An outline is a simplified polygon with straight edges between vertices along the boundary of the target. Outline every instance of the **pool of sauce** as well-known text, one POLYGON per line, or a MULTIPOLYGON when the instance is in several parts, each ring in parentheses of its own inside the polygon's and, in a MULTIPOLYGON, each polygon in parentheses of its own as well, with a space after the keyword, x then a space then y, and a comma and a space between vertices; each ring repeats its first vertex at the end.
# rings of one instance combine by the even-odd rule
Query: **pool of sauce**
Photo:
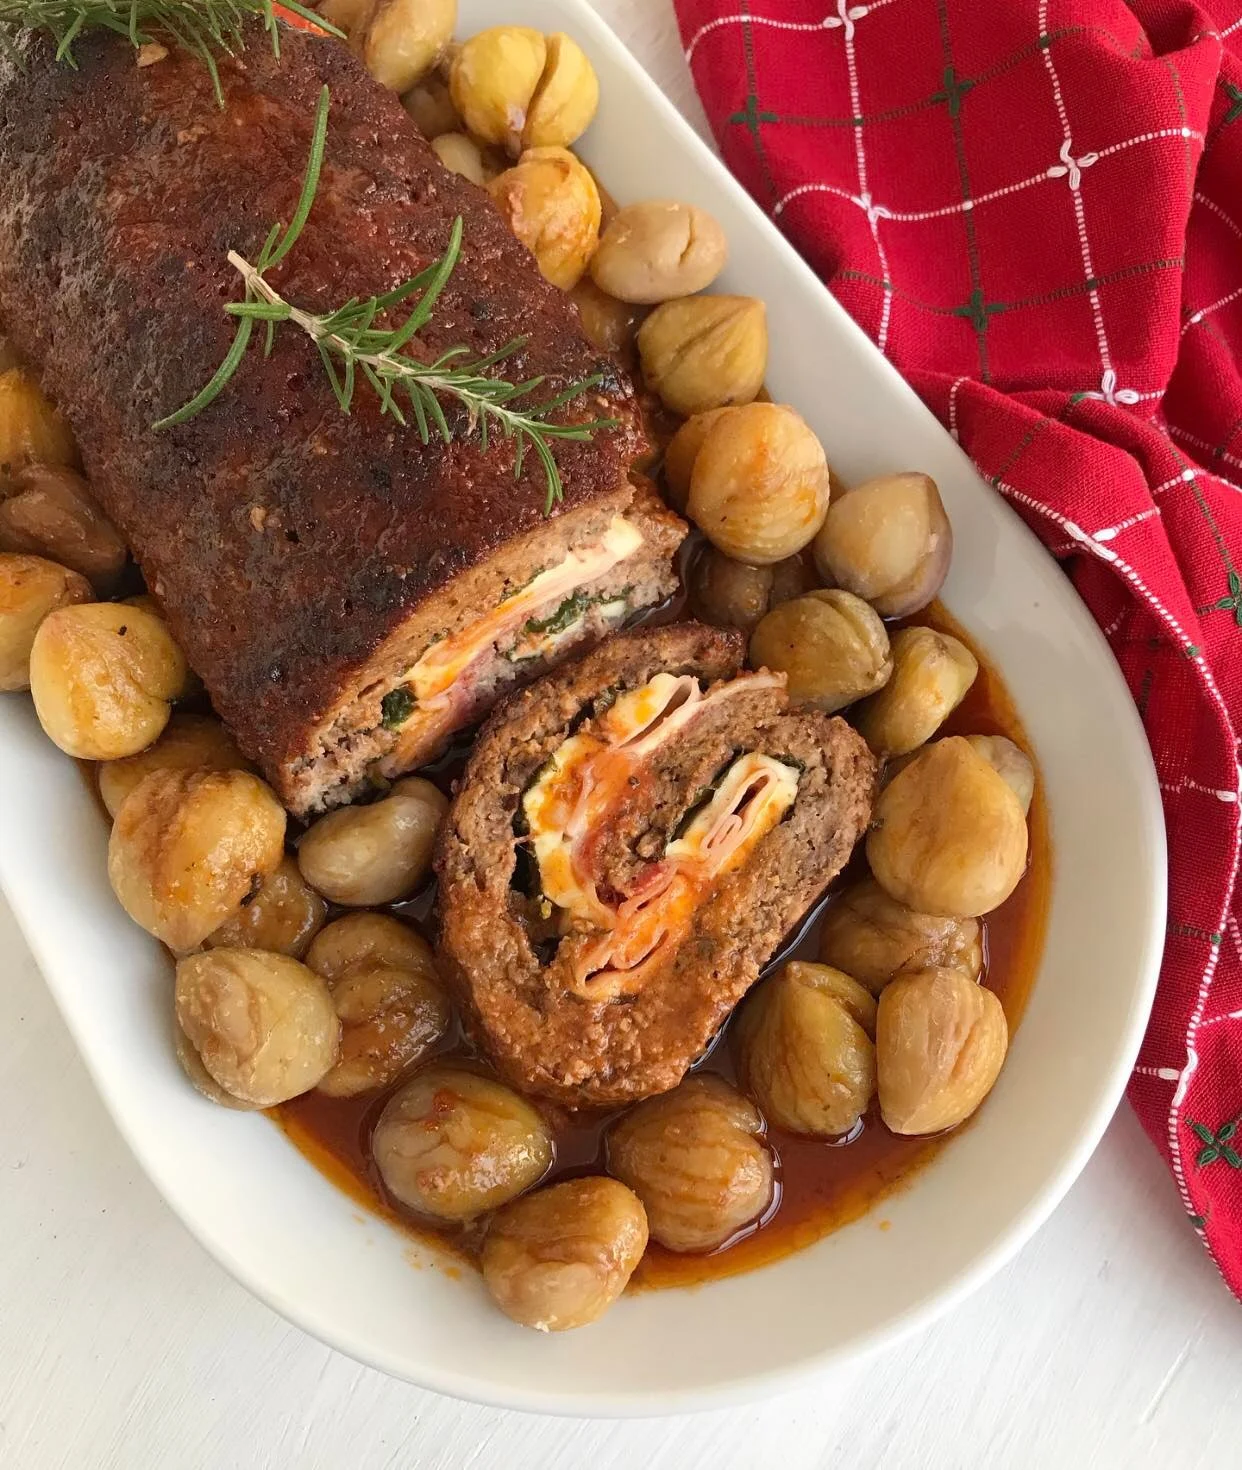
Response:
MULTIPOLYGON (((787 1255, 862 1216, 951 1142, 952 1135, 907 1139, 887 1132, 874 1106, 850 1136, 824 1142, 771 1129, 765 1134, 775 1159, 776 1191, 767 1211, 716 1251, 703 1255, 679 1255, 651 1242, 632 1284, 639 1287, 685 1286, 749 1270, 787 1255)), ((481 1239, 481 1227, 444 1229, 414 1215, 388 1196, 370 1157, 369 1139, 376 1120, 400 1082, 383 1093, 341 1100, 310 1092, 270 1113, 296 1147, 335 1184, 362 1205, 457 1259, 475 1260, 481 1239)), ((1012 896, 984 920, 985 983, 1001 998, 1012 1035, 1019 1023, 1038 968, 1050 886, 1049 833, 1039 782, 1030 814, 1029 868, 1012 896)), ((969 637, 937 603, 910 620, 951 632, 974 650, 981 668, 972 689, 939 734, 1004 734, 1030 752, 1031 747, 1001 680, 969 637)), ((540 1104, 555 1132, 556 1157, 544 1183, 604 1171, 604 1135, 618 1112, 573 1113, 554 1105, 540 1104)), ((836 893, 862 870, 857 858, 766 966, 766 974, 788 958, 817 959, 819 923, 836 893)), ((735 1079, 728 1023, 695 1069, 735 1079)), ((430 887, 394 909, 431 939, 434 890, 430 887)), ((463 742, 428 773, 448 791, 463 766, 469 744, 463 742)), ((441 1044, 438 1055, 487 1064, 459 1030, 441 1044)), ((647 620, 671 621, 688 611, 681 597, 647 620)))

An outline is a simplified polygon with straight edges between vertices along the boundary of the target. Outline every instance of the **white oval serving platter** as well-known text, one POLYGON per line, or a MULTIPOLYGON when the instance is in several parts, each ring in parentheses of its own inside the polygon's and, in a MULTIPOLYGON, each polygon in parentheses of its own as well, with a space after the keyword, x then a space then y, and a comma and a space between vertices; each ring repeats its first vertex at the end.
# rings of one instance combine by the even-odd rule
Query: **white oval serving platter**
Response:
POLYGON ((570 1414, 649 1415, 722 1405, 785 1386, 921 1326, 967 1294, 1012 1255, 1056 1205, 1093 1150, 1126 1085, 1154 993, 1164 928, 1165 854, 1161 806, 1146 741, 1126 687, 1097 629, 1058 568, 600 20, 576 0, 461 0, 462 35, 502 20, 571 32, 587 50, 601 78, 601 107, 581 150, 617 199, 680 197, 707 207, 724 225, 732 256, 718 288, 765 296, 771 337, 770 391, 805 414, 847 483, 884 471, 921 468, 939 480, 956 533, 956 553, 944 600, 1003 673, 1040 760, 1052 834, 1054 871, 1046 947, 1038 981, 1000 1082, 977 1120, 903 1191, 883 1202, 884 1232, 873 1214, 771 1267, 704 1287, 628 1296, 597 1326, 549 1338, 513 1326, 490 1305, 477 1277, 445 1275, 431 1254, 333 1188, 266 1118, 217 1109, 188 1087, 172 1054, 169 960, 117 907, 105 878, 106 823, 78 768, 44 739, 26 697, 0 697, 0 880, 111 1116, 167 1202, 221 1264, 282 1315, 350 1356, 432 1390, 516 1408, 570 1414))

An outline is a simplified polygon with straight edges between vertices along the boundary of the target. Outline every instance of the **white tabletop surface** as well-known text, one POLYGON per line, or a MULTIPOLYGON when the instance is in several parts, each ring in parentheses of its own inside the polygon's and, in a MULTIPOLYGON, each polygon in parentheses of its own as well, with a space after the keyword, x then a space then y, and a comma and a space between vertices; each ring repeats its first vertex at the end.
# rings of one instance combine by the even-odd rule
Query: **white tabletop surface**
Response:
MULTIPOLYGON (((461 1404, 408 1387, 344 1358, 284 1323, 235 1284, 193 1241, 142 1176, 102 1109, 7 908, 0 903, 0 1468, 12 1470, 554 1470, 812 1470, 944 1470, 1160 1466, 1162 1470, 1242 1464, 1242 1400, 1237 1375, 1242 1316, 1185 1222, 1166 1172, 1125 1105, 1069 1197, 1019 1258, 954 1314, 914 1340, 796 1395, 710 1415, 621 1423, 544 1419, 461 1404)), ((702 126, 666 0, 595 0, 605 15, 674 100, 702 126)))

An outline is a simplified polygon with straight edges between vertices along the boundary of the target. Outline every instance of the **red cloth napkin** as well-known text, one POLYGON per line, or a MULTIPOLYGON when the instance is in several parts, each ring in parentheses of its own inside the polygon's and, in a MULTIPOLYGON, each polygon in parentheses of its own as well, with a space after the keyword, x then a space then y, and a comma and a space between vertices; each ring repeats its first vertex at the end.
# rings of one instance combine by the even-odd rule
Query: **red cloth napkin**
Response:
POLYGON ((1169 923, 1159 995, 1128 1094, 1148 1134, 1169 1163, 1188 1216, 1231 1288, 1242 1295, 1242 935, 1238 925, 1239 781, 1236 732, 1242 716, 1242 0, 675 0, 689 63, 726 161, 996 485, 1064 564, 1107 637, 1143 714, 1163 794, 1171 861, 1169 923))

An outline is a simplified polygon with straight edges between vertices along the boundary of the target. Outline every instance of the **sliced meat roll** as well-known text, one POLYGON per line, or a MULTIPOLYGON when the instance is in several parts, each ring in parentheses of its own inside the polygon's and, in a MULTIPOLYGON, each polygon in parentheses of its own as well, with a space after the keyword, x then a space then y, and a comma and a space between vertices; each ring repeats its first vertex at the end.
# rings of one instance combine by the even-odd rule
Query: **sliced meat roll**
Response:
POLYGON ((845 864, 869 817, 877 767, 863 741, 844 721, 812 711, 789 711, 783 676, 742 670, 743 640, 735 633, 680 624, 618 635, 580 662, 540 680, 497 711, 480 737, 442 831, 439 849, 442 957, 479 1041, 500 1071, 520 1088, 577 1107, 627 1102, 674 1087, 703 1050, 782 940, 845 864))

